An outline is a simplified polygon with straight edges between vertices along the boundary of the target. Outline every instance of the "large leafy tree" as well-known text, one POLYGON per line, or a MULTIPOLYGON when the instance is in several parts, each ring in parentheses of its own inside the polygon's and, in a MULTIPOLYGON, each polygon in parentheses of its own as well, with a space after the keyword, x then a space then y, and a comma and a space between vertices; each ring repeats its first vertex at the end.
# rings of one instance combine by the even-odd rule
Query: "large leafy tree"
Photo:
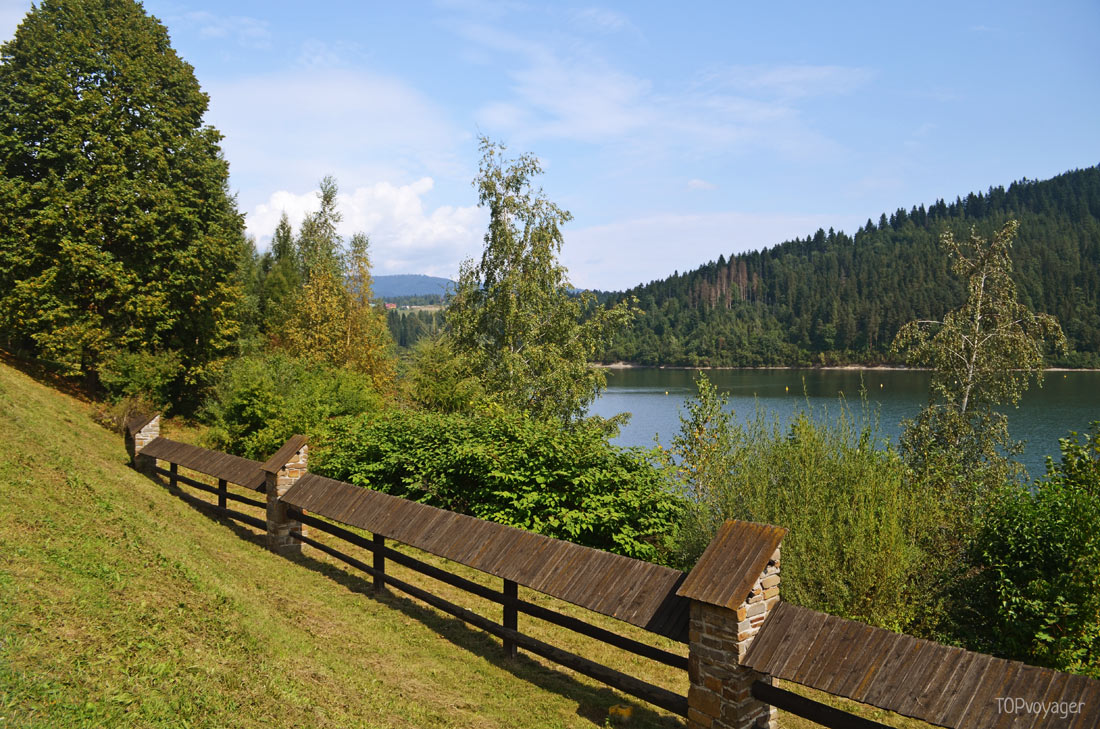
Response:
POLYGON ((476 181, 480 205, 489 208, 489 226, 480 263, 469 260, 462 265, 457 289, 447 308, 446 317, 455 351, 466 360, 491 397, 508 408, 567 421, 578 419, 606 382, 602 372, 587 365, 615 327, 625 325, 634 314, 629 301, 611 308, 597 307, 591 295, 572 293, 565 269, 557 260, 563 241, 561 227, 573 217, 548 199, 531 181, 543 171, 538 160, 529 153, 511 161, 503 159, 504 147, 482 137, 480 146, 483 156, 476 181))
POLYGON ((25 17, 12 40, 0 47, 0 326, 9 344, 60 364, 68 374, 93 373, 106 351, 115 350, 178 355, 177 393, 194 391, 230 350, 239 329, 239 263, 243 250, 243 221, 227 188, 228 168, 219 148, 220 134, 202 121, 208 102, 190 67, 172 50, 166 28, 133 0, 44 0, 25 17))

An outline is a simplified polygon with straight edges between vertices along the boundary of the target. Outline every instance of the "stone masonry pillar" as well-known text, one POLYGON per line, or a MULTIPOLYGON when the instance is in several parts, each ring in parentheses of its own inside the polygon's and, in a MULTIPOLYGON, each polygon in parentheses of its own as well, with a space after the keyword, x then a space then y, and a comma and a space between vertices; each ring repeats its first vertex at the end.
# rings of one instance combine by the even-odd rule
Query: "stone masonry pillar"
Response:
POLYGON ((751 696, 751 686, 756 681, 771 683, 771 678, 742 665, 753 639, 779 601, 780 543, 787 530, 770 526, 730 520, 726 522, 678 591, 679 595, 691 598, 689 633, 689 729, 773 729, 777 726, 776 709, 751 696))
POLYGON ((160 436, 160 414, 155 414, 151 416, 136 415, 127 420, 125 428, 125 442, 131 465, 138 471, 152 477, 156 462, 155 458, 140 455, 140 451, 151 442, 160 436))
POLYGON ((307 472, 308 460, 308 446, 305 436, 295 435, 261 467, 266 476, 266 500, 267 544, 272 550, 282 554, 300 554, 302 543, 296 537, 304 532, 304 526, 298 521, 288 517, 286 504, 280 499, 297 480, 307 472))

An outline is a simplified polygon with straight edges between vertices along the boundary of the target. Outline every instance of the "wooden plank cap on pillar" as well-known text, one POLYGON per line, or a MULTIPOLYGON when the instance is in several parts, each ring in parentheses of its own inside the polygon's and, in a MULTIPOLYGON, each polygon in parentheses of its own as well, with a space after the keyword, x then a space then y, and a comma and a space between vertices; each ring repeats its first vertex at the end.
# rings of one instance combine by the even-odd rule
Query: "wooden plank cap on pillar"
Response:
POLYGON ((747 598, 755 582, 760 576, 787 533, 787 529, 770 525, 728 519, 719 529, 716 535, 677 591, 678 596, 736 610, 747 598))
POLYGON ((261 466, 261 470, 267 473, 276 473, 286 465, 291 459, 303 446, 307 444, 307 438, 302 435, 293 435, 282 447, 265 462, 261 466))
POLYGON ((132 436, 136 434, 146 427, 150 423, 161 414, 155 412, 151 414, 134 414, 127 418, 125 422, 125 427, 128 433, 132 436))

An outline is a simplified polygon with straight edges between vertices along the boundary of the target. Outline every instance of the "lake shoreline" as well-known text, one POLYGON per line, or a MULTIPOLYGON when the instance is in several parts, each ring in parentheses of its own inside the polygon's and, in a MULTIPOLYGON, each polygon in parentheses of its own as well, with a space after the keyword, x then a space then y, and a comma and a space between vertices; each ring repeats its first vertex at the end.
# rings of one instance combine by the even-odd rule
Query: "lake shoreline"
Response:
MULTIPOLYGON (((613 363, 588 363, 591 367, 610 370, 643 369, 659 370, 704 371, 755 371, 778 370, 861 371, 904 371, 923 372, 930 371, 930 368, 912 367, 901 365, 861 365, 857 364, 839 365, 810 365, 806 366, 788 365, 748 366, 689 366, 667 365, 644 365, 620 361, 613 363)), ((1044 369, 1044 372, 1100 372, 1100 368, 1076 368, 1052 367, 1044 369)))

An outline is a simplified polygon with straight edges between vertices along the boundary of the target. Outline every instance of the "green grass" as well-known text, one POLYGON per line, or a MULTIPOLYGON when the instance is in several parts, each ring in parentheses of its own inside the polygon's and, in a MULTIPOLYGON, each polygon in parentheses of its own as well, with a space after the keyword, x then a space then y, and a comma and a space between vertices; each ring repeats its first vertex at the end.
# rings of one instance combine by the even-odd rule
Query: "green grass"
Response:
MULTIPOLYGON (((496 639, 399 594, 371 596, 369 581, 308 547, 304 556, 290 561, 268 552, 255 529, 212 518, 127 466, 121 438, 92 421, 92 406, 51 389, 0 363, 0 727, 582 727, 605 726, 610 705, 633 706, 632 727, 681 727, 680 719, 528 654, 507 661, 496 639)), ((522 631, 681 693, 688 689, 684 674, 521 615, 522 631)), ((393 574, 497 619, 499 607, 396 567, 393 574)), ((644 632, 523 590, 522 596, 640 638, 644 632)), ((493 578, 448 564, 462 575, 496 586, 493 578)), ((651 636, 645 639, 676 651, 684 648, 651 636)), ((165 433, 193 440, 196 430, 165 433)), ((783 725, 808 728, 810 724, 792 719, 783 725)), ((882 712, 861 711, 882 721, 882 712)), ((416 553, 436 565, 444 561, 416 553)))

